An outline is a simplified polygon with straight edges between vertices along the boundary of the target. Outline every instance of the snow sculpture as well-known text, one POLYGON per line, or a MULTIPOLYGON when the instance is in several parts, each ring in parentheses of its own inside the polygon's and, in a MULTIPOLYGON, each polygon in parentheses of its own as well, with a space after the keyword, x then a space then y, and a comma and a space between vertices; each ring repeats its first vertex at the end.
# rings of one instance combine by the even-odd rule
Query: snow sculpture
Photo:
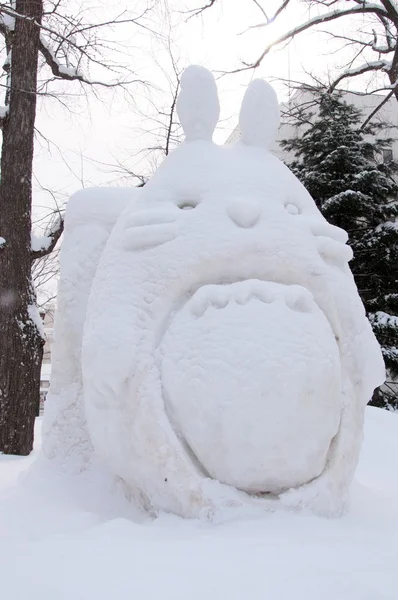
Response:
MULTIPOLYGON (((233 146, 217 146, 211 138, 220 113, 213 75, 201 67, 189 67, 183 75, 177 109, 187 139, 167 157, 148 184, 125 207, 112 230, 99 260, 88 301, 83 337, 82 366, 85 412, 94 450, 131 490, 140 490, 148 506, 192 517, 232 507, 277 504, 308 507, 320 514, 341 514, 360 451, 364 410, 374 388, 384 381, 383 363, 348 266, 351 255, 346 232, 327 223, 304 188, 284 164, 269 152, 280 120, 275 91, 265 81, 256 80, 247 88, 240 114, 241 140, 233 146)), ((85 308, 88 291, 79 300, 85 308)))

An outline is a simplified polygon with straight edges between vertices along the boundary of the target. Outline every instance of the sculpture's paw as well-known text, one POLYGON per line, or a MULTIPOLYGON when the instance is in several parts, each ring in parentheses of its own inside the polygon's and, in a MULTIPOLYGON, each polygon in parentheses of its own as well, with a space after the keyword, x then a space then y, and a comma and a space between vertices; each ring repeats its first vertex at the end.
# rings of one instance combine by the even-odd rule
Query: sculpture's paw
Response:
POLYGON ((267 499, 252 497, 246 493, 212 479, 206 479, 203 484, 203 505, 198 516, 202 519, 212 522, 214 524, 219 524, 239 519, 243 517, 256 518, 264 516, 268 512, 276 510, 277 499, 267 499))
POLYGON ((279 496, 281 503, 288 508, 309 510, 318 516, 327 517, 339 517, 346 513, 347 505, 347 492, 346 488, 342 489, 337 485, 331 482, 327 476, 321 477, 296 489, 290 489, 279 496))

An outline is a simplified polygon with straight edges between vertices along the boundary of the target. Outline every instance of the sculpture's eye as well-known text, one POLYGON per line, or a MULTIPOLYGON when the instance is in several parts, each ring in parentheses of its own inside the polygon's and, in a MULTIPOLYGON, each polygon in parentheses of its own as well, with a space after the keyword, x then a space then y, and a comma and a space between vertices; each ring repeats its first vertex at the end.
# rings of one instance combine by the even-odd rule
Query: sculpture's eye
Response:
POLYGON ((296 205, 292 203, 287 203, 285 206, 286 211, 290 214, 292 215, 296 215, 300 214, 301 211, 299 207, 296 205))
POLYGON ((188 200, 182 200, 177 202, 177 207, 182 210, 190 210, 196 208, 197 205, 198 207, 199 202, 198 200, 190 199, 188 200))

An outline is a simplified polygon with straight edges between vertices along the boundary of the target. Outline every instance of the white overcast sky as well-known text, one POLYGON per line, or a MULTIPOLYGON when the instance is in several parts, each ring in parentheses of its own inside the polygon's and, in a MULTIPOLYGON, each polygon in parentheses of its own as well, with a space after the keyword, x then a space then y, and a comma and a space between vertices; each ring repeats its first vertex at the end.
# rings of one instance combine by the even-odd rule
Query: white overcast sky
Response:
MULTIPOLYGON (((149 172, 152 159, 139 151, 156 143, 152 134, 153 121, 143 118, 138 109, 148 113, 152 112, 151 101, 167 106, 170 96, 167 92, 168 85, 164 72, 171 73, 170 57, 164 47, 170 31, 174 56, 181 66, 200 64, 216 72, 231 70, 241 65, 241 60, 249 61, 256 58, 270 39, 304 19, 304 7, 289 12, 290 20, 281 20, 279 26, 246 30, 264 19, 252 0, 220 0, 200 16, 189 19, 183 11, 200 5, 200 0, 169 0, 169 17, 161 1, 146 23, 159 33, 154 35, 139 27, 130 25, 119 26, 105 33, 109 40, 117 43, 117 49, 110 52, 110 59, 123 61, 137 77, 150 83, 153 89, 140 85, 130 86, 131 99, 121 91, 111 91, 104 88, 96 88, 97 99, 90 90, 87 97, 74 96, 80 89, 77 84, 65 84, 62 88, 71 95, 63 98, 70 108, 65 109, 55 100, 41 97, 38 108, 35 170, 36 181, 34 199, 35 215, 43 214, 43 207, 53 206, 52 194, 41 190, 40 186, 56 193, 58 199, 66 198, 83 186, 120 185, 120 175, 105 164, 123 162, 135 172, 149 172)), ((335 58, 331 53, 333 46, 322 36, 310 32, 304 36, 296 38, 289 46, 270 53, 257 71, 221 77, 218 82, 221 105, 221 123, 215 135, 215 142, 223 143, 236 125, 241 100, 246 85, 254 77, 262 77, 272 81, 278 78, 301 80, 306 78, 304 67, 323 77, 338 64, 341 57, 335 58)), ((127 7, 131 13, 139 14, 148 3, 144 0, 118 2, 114 0, 84 0, 84 10, 105 20, 120 13, 127 7)), ((286 99, 286 88, 276 80, 275 85, 281 101, 286 99)), ((279 2, 272 0, 262 1, 271 14, 279 2)))

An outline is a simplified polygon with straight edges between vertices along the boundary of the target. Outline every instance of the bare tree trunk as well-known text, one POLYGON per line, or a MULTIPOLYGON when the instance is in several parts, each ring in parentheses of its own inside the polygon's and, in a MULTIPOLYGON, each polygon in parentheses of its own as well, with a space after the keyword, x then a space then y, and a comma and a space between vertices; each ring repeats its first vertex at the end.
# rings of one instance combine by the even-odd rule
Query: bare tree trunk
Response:
POLYGON ((31 216, 34 127, 36 111, 36 91, 40 29, 33 21, 41 22, 43 8, 41 0, 16 0, 16 12, 29 18, 17 18, 12 38, 11 83, 9 110, 3 124, 3 140, 1 157, 0 206, 0 234, 5 240, 0 250, 0 453, 28 455, 32 449, 35 414, 39 400, 41 359, 43 350, 43 341, 36 323, 35 295, 31 280, 31 216))

